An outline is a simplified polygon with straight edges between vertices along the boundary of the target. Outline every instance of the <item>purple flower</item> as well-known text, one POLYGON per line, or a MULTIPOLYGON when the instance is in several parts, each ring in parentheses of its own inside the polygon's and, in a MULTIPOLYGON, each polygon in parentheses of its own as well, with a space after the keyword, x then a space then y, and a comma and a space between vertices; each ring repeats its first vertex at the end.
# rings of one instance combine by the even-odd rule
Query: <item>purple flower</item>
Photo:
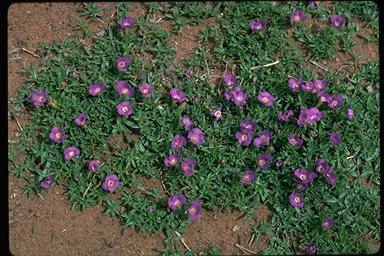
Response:
POLYGON ((153 88, 152 85, 148 84, 149 83, 145 83, 139 87, 139 91, 141 92, 144 97, 148 97, 152 96, 152 92, 153 88))
POLYGON ((263 20, 257 19, 258 20, 253 20, 250 24, 250 29, 253 31, 261 31, 265 30, 266 26, 267 26, 267 22, 263 20))
POLYGON ((97 172, 97 171, 100 167, 100 161, 98 160, 92 160, 88 162, 88 170, 94 173, 97 172))
POLYGON ((49 133, 49 138, 55 142, 61 142, 65 140, 66 136, 61 129, 62 128, 57 127, 53 127, 55 128, 52 128, 50 134, 49 133))
POLYGON ((126 56, 121 56, 120 58, 119 56, 116 62, 116 65, 117 69, 121 72, 127 72, 128 68, 131 64, 131 60, 130 57, 126 56))
POLYGON ((339 15, 333 14, 330 17, 330 21, 331 25, 333 25, 335 27, 340 28, 344 26, 345 25, 345 21, 344 17, 339 15))
POLYGON ((106 176, 103 182, 102 187, 105 191, 106 190, 110 192, 113 192, 120 186, 119 179, 115 174, 111 174, 113 175, 106 176))
POLYGON ((223 118, 222 117, 221 107, 218 107, 210 113, 211 115, 211 116, 215 117, 215 120, 218 121, 223 118))
POLYGON ((174 150, 179 150, 183 148, 186 144, 186 139, 182 136, 178 134, 173 138, 171 145, 171 148, 174 150))
POLYGON ((193 221, 196 221, 200 219, 201 215, 202 206, 202 202, 199 200, 193 200, 187 211, 189 216, 189 219, 193 221))
POLYGON ((226 85, 229 86, 233 85, 236 81, 236 76, 233 74, 225 74, 223 79, 226 85))
POLYGON ((277 163, 274 165, 278 168, 279 168, 284 165, 284 161, 283 160, 279 160, 275 162, 277 163))
POLYGON ((78 156, 79 156, 80 152, 80 150, 76 147, 68 147, 64 150, 64 154, 65 160, 70 160, 78 156))
POLYGON ((299 92, 301 90, 302 78, 290 78, 288 82, 288 86, 291 90, 293 92, 299 92))
POLYGON ((45 104, 44 103, 48 101, 48 93, 44 91, 40 90, 35 90, 37 91, 33 91, 28 97, 28 101, 32 103, 37 107, 41 107, 45 104))
POLYGON ((348 108, 346 112, 346 115, 349 120, 352 120, 354 116, 354 112, 353 109, 349 108, 348 108))
POLYGON ((304 11, 300 10, 296 10, 294 11, 293 11, 290 17, 290 19, 291 23, 295 23, 302 22, 304 21, 306 17, 304 11))
POLYGON ((181 165, 182 172, 183 172, 185 176, 189 176, 188 177, 193 175, 196 164, 196 161, 194 159, 190 158, 186 158, 181 165))
POLYGON ((272 159, 270 155, 267 153, 263 153, 258 159, 258 166, 263 169, 265 170, 268 169, 270 160, 272 159))
POLYGON ((253 145, 257 147, 258 148, 262 146, 263 144, 263 143, 260 137, 256 137, 253 141, 253 145))
POLYGON ((308 7, 314 8, 317 7, 317 2, 312 0, 311 0, 309 1, 308 2, 308 7))
POLYGON ((153 207, 149 207, 148 210, 149 213, 152 213, 156 211, 157 210, 153 207))
POLYGON ((168 207, 172 210, 174 211, 180 209, 182 206, 186 201, 186 197, 182 194, 180 194, 173 196, 169 197, 168 202, 168 207))
POLYGON ((315 89, 318 90, 315 92, 319 92, 322 91, 328 86, 328 82, 324 80, 314 80, 313 84, 315 89))
POLYGON ((257 176, 256 172, 249 170, 242 173, 244 174, 241 175, 240 182, 244 185, 249 185, 255 181, 256 180, 256 176, 257 176))
POLYGON ((315 254, 317 250, 317 247, 315 243, 312 243, 308 245, 307 250, 309 254, 315 254))
POLYGON ((263 92, 258 95, 258 101, 264 105, 268 107, 271 107, 273 104, 275 100, 275 98, 268 92, 263 92))
POLYGON ((333 173, 332 170, 328 170, 325 174, 325 178, 328 183, 333 186, 337 185, 336 184, 336 180, 337 178, 336 174, 333 173))
POLYGON ((307 81, 301 85, 301 89, 304 91, 312 91, 314 87, 314 84, 312 82, 308 81, 307 81))
POLYGON ((192 70, 188 69, 190 70, 188 70, 185 72, 185 76, 188 78, 191 78, 193 74, 192 70))
POLYGON ((236 135, 236 139, 237 139, 239 144, 245 146, 249 146, 252 141, 252 134, 246 131, 240 131, 242 132, 237 132, 236 135))
POLYGON ((261 132, 260 139, 262 141, 262 145, 269 145, 271 136, 271 132, 267 131, 268 130, 264 130, 261 132))
POLYGON ((121 30, 125 30, 126 28, 130 28, 130 29, 134 27, 135 24, 134 19, 133 17, 128 17, 121 19, 119 22, 120 28, 121 30))
POLYGON ((172 88, 170 91, 170 93, 171 99, 179 103, 183 103, 186 99, 185 93, 181 90, 176 88, 172 88))
POLYGON ((341 135, 342 134, 335 132, 331 134, 330 137, 330 142, 335 145, 341 144, 342 142, 341 135))
POLYGON ((253 120, 247 119, 243 119, 245 120, 241 121, 240 126, 241 130, 245 132, 250 132, 250 133, 254 132, 257 126, 255 121, 253 120))
POLYGON ((228 101, 231 101, 235 103, 235 105, 241 108, 243 106, 247 103, 248 95, 244 92, 242 90, 240 86, 239 86, 225 93, 225 96, 228 101))
POLYGON ((172 167, 178 165, 180 159, 178 155, 176 154, 171 154, 166 158, 165 158, 164 162, 165 166, 170 167, 172 167))
POLYGON ((288 137, 288 143, 291 145, 293 145, 298 149, 302 146, 303 142, 303 141, 298 134, 293 134, 288 137))
POLYGON ((55 180, 54 176, 50 175, 46 177, 45 180, 44 180, 40 183, 40 187, 46 190, 50 188, 55 181, 55 180))
POLYGON ((295 192, 297 193, 292 193, 290 196, 290 204, 294 207, 301 208, 304 204, 304 198, 301 193, 299 193, 295 192))
POLYGON ((188 134, 188 138, 192 144, 196 145, 200 145, 204 143, 205 139, 205 137, 202 131, 198 128, 193 128, 188 134))
POLYGON ((320 103, 328 103, 328 102, 331 97, 331 96, 323 91, 319 91, 317 94, 317 96, 319 100, 320 103))
POLYGON ((117 83, 117 89, 120 96, 126 96, 130 97, 134 95, 134 89, 132 87, 131 88, 127 82, 118 80, 117 83))
POLYGON ((301 192, 305 191, 308 187, 308 184, 310 183, 305 183, 298 181, 295 185, 296 189, 300 190, 298 191, 301 192))
POLYGON ((288 122, 290 119, 292 115, 293 117, 293 112, 292 110, 288 110, 283 112, 278 112, 278 120, 284 122, 288 122))
POLYGON ((309 125, 313 125, 317 123, 322 119, 324 115, 318 108, 314 107, 315 108, 306 109, 302 109, 300 112, 299 119, 297 120, 297 124, 300 126, 309 125))
POLYGON ((313 172, 309 172, 307 169, 303 168, 300 168, 295 170, 294 174, 298 181, 304 184, 308 184, 312 182, 317 175, 317 174, 313 172))
POLYGON ((185 115, 184 117, 183 115, 182 122, 185 130, 189 131, 194 125, 194 124, 192 120, 189 116, 185 115))
POLYGON ((116 107, 118 114, 122 116, 128 116, 132 115, 132 105, 128 102, 123 102, 116 106, 116 107))
POLYGON ((326 174, 328 172, 329 168, 329 167, 325 160, 323 159, 318 159, 316 163, 316 172, 320 173, 321 174, 326 174))
POLYGON ((89 116, 85 114, 81 113, 83 114, 81 114, 75 118, 75 124, 81 127, 84 127, 85 126, 85 122, 88 118, 89 120, 89 116))
POLYGON ((330 229, 334 227, 335 225, 335 220, 332 218, 325 218, 322 223, 322 228, 326 230, 326 229, 330 229))
POLYGON ((94 96, 98 96, 102 95, 102 94, 106 88, 105 84, 101 83, 97 83, 88 87, 90 88, 88 90, 90 95, 94 96))
POLYGON ((343 98, 339 95, 334 95, 328 98, 328 107, 332 108, 330 109, 335 109, 342 106, 343 104, 343 98))

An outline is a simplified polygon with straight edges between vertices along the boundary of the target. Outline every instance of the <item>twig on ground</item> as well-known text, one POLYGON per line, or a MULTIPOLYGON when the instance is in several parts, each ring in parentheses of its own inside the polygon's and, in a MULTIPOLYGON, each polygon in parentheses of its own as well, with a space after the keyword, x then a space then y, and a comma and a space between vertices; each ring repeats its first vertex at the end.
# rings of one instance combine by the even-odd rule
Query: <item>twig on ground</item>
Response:
POLYGON ((321 69, 322 69, 328 72, 329 70, 325 67, 318 63, 312 60, 307 61, 314 65, 320 68, 321 69))
POLYGON ((31 51, 24 48, 22 48, 22 50, 34 56, 34 57, 41 58, 40 56, 31 51))
POLYGON ((279 60, 275 61, 275 62, 263 65, 255 66, 256 67, 251 67, 250 71, 251 70, 252 70, 262 67, 267 67, 275 65, 279 63, 279 60))
POLYGON ((344 67, 351 66, 351 64, 345 64, 343 65, 337 70, 335 74, 338 74, 344 67))
POLYGON ((256 255, 257 253, 246 248, 245 248, 242 246, 238 244, 234 244, 235 246, 244 252, 250 253, 256 255))
POLYGON ((112 19, 117 10, 116 8, 115 8, 110 17, 112 19))
MULTIPOLYGON (((84 193, 83 197, 85 197, 88 191, 89 190, 92 183, 92 179, 88 186, 85 192, 84 193)), ((96 173, 95 173, 92 178, 93 179, 95 177, 96 173)))
POLYGON ((104 24, 104 21, 98 18, 96 18, 96 20, 104 24))
POLYGON ((248 243, 248 247, 250 247, 254 240, 255 236, 255 234, 253 234, 250 239, 248 243))
POLYGON ((15 118, 16 122, 21 132, 22 130, 23 132, 23 128, 16 117, 15 118))
POLYGON ((160 173, 160 179, 162 187, 167 194, 167 195, 171 195, 170 194, 169 192, 165 186, 165 185, 162 178, 163 174, 161 170, 160 173))
POLYGON ((180 233, 176 231, 174 231, 177 236, 181 238, 180 240, 181 242, 188 251, 192 251, 191 250, 187 245, 185 242, 185 241, 182 237, 180 233))
POLYGON ((37 195, 43 200, 44 200, 43 196, 38 192, 37 191, 37 195))
POLYGON ((164 17, 160 17, 156 22, 155 20, 156 25, 158 23, 166 17, 167 16, 162 16, 164 17))

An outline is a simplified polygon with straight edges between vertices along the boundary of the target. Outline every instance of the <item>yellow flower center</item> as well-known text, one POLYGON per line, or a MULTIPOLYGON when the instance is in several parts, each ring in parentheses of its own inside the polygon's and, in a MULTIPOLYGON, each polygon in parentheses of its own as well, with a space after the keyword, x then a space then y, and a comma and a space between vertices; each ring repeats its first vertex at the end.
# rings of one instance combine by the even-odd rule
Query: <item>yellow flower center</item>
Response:
POLYGON ((247 136, 246 135, 242 135, 241 139, 244 141, 247 140, 247 136))
POLYGON ((185 171, 189 171, 190 170, 190 166, 189 165, 185 165, 184 168, 185 171))
POLYGON ((302 180, 306 180, 306 176, 307 175, 303 174, 298 177, 302 180))
POLYGON ((107 184, 108 184, 109 188, 110 187, 114 185, 114 181, 113 180, 109 180, 107 184))
POLYGON ((172 159, 171 162, 171 164, 176 164, 176 160, 174 159, 172 159))
POLYGON ((246 175, 242 178, 246 181, 249 181, 250 180, 250 176, 248 175, 246 175))
POLYGON ((197 138, 194 134, 193 136, 192 134, 191 139, 193 142, 197 141, 197 138))
POLYGON ((180 207, 181 205, 181 201, 180 200, 176 200, 175 205, 176 207, 180 207))
POLYGON ((191 214, 195 214, 197 210, 196 209, 195 207, 190 207, 188 210, 189 213, 191 214))
POLYGON ((122 91, 122 94, 125 95, 128 93, 128 89, 126 88, 125 87, 122 91))
POLYGON ((148 89, 144 89, 143 92, 143 94, 148 94, 148 89))
POLYGON ((220 116, 221 118, 221 112, 220 111, 216 111, 215 114, 215 116, 219 118, 220 116))
POLYGON ((128 112, 128 106, 127 108, 126 106, 122 108, 123 112, 128 112))
POLYGON ((293 86, 294 89, 297 89, 299 86, 296 82, 293 86))
POLYGON ((295 139, 293 138, 291 138, 290 141, 291 144, 295 145, 297 143, 295 139))
POLYGON ((263 97, 262 100, 263 103, 267 103, 268 102, 268 98, 267 97, 263 97))
POLYGON ((55 137, 58 139, 60 139, 62 137, 61 133, 56 133, 55 137))
POLYGON ((40 96, 38 97, 39 101, 43 101, 44 99, 44 97, 42 96, 40 96))
POLYGON ((337 101, 333 101, 331 105, 334 107, 338 106, 337 105, 337 101))
POLYGON ((74 151, 70 151, 68 155, 71 157, 74 157, 75 156, 75 152, 74 151))
POLYGON ((321 102, 325 102, 326 100, 327 99, 323 96, 321 96, 320 99, 321 102))
POLYGON ((294 19, 296 21, 300 21, 300 18, 297 14, 294 19))
POLYGON ((264 159, 260 159, 259 161, 259 165, 264 165, 265 164, 265 160, 264 159))
POLYGON ((297 204, 298 203, 301 201, 300 198, 301 197, 295 197, 294 200, 297 204))
POLYGON ((100 88, 99 87, 95 89, 95 92, 98 93, 100 92, 100 88))
POLYGON ((335 25, 338 26, 340 25, 340 22, 336 21, 335 21, 335 25))

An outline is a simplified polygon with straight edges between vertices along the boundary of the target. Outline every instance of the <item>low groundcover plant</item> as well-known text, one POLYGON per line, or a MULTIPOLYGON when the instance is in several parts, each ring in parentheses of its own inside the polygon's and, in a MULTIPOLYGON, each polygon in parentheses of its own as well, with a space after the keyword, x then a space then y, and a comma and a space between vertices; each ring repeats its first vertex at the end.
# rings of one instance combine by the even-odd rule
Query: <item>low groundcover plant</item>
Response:
MULTIPOLYGON (((152 43, 142 35, 150 32, 161 43, 163 33, 148 30, 148 22, 138 17, 126 17, 121 10, 115 23, 108 28, 104 36, 95 37, 91 48, 78 41, 66 41, 61 45, 44 46, 43 50, 57 56, 45 63, 46 67, 34 77, 34 87, 21 89, 18 103, 29 109, 33 123, 24 130, 19 143, 13 147, 10 157, 14 164, 13 175, 26 177, 30 184, 26 188, 28 192, 48 190, 57 183, 64 183, 73 207, 83 208, 102 203, 109 214, 119 217, 126 225, 152 232, 165 228, 182 229, 188 222, 200 220, 207 210, 223 207, 236 208, 249 213, 261 202, 271 204, 279 216, 285 216, 287 224, 284 229, 306 233, 303 241, 308 253, 329 252, 330 248, 335 248, 327 233, 342 227, 343 223, 329 202, 346 184, 346 176, 339 159, 351 144, 350 136, 356 129, 359 112, 355 109, 351 99, 340 87, 334 78, 316 76, 293 65, 281 70, 258 71, 259 77, 247 74, 242 67, 223 74, 218 85, 207 81, 194 79, 206 68, 198 66, 199 52, 183 67, 177 66, 173 80, 164 80, 167 63, 163 60, 146 65, 137 53, 140 42, 152 43), (157 188, 143 188, 138 181, 139 176, 160 180, 164 186, 157 188), (125 142, 122 147, 109 141, 112 136, 122 136, 125 142), (25 150, 28 154, 20 164, 15 160, 16 154, 25 150), (144 78, 138 79, 137 72, 140 68, 147 72, 144 78), (119 199, 110 199, 109 193, 119 194, 119 199), (65 47, 79 50, 67 53, 65 47), (26 135, 37 131, 35 138, 26 135), (326 237, 318 242, 317 237, 326 237), (295 220, 300 222, 296 228, 295 220)), ((255 17, 244 22, 240 26, 252 31, 246 36, 267 43, 271 31, 276 29, 278 17, 269 19, 255 17)), ((285 26, 300 27, 308 16, 304 10, 285 10, 285 26)), ((341 30, 345 23, 344 17, 331 15, 331 24, 341 30)), ((161 51, 172 53, 165 45, 161 51)), ((311 8, 318 6, 311 3, 311 8)))

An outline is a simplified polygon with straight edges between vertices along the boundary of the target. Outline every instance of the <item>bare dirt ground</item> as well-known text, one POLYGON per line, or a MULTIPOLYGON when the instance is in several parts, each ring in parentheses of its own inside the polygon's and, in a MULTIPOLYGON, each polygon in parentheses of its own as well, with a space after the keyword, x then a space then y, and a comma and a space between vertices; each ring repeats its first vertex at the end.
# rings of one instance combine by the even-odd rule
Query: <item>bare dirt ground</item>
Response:
MULTIPOLYGON (((64 195, 64 186, 55 186, 46 193, 43 198, 33 195, 30 199, 21 193, 24 180, 9 176, 9 239, 10 251, 16 255, 161 255, 156 249, 163 249, 165 236, 161 231, 155 234, 146 234, 131 228, 124 229, 117 219, 111 218, 102 214, 102 207, 98 206, 81 211, 70 210, 70 203, 64 195)), ((77 37, 82 33, 75 28, 83 8, 82 3, 24 3, 11 5, 8 12, 8 99, 14 98, 17 88, 22 87, 24 77, 20 74, 20 70, 23 66, 40 65, 42 60, 26 52, 22 48, 35 53, 40 42, 59 41, 66 37, 77 37)), ((203 210, 202 219, 187 226, 187 231, 184 238, 188 246, 200 253, 215 244, 219 246, 225 255, 242 253, 232 244, 239 243, 246 246, 250 238, 250 228, 253 223, 268 220, 272 212, 267 206, 263 205, 256 209, 256 219, 240 220, 241 212, 225 211, 210 212, 203 210)), ((211 23, 213 19, 208 19, 206 23, 183 28, 180 34, 174 38, 173 44, 176 49, 176 58, 191 54, 198 41, 195 37, 200 30, 211 23)), ((361 61, 369 59, 378 60, 379 53, 377 43, 370 43, 356 36, 357 44, 353 51, 365 55, 361 61)), ((112 4, 99 2, 98 5, 103 8, 103 14, 99 21, 85 21, 95 32, 100 31, 113 19, 114 11, 112 4)), ((326 63, 321 63, 332 70, 336 70, 352 58, 349 54, 338 52, 338 56, 326 63)), ((14 120, 8 120, 8 139, 15 139, 19 131, 19 127, 14 120)), ((145 6, 141 3, 134 3, 129 13, 134 17, 145 14, 145 6)), ((259 242, 255 242, 248 248, 253 251, 258 252, 267 247, 264 237, 259 242)), ((143 179, 140 180, 144 187, 160 186, 159 182, 143 179)), ((28 123, 28 116, 18 118, 22 126, 28 123)), ((352 67, 348 67, 344 69, 347 75, 353 72, 352 67)), ((164 28, 168 31, 170 25, 166 22, 162 22, 164 28)), ((370 34, 369 29, 365 28, 361 34, 370 34)), ((314 71, 322 73, 321 69, 313 67, 314 71)), ((331 1, 323 3, 329 5, 331 1)))
MULTIPOLYGON (((9 175, 9 189, 8 193, 9 211, 9 245, 12 255, 161 255, 156 249, 162 249, 165 236, 161 231, 155 234, 146 234, 131 228, 124 229, 120 222, 116 219, 108 217, 102 214, 102 207, 98 206, 89 208, 84 211, 70 210, 70 202, 64 195, 64 186, 55 186, 41 197, 34 195, 30 198, 22 193, 25 182, 9 175)), ((8 99, 14 98, 17 88, 23 85, 23 77, 19 70, 24 66, 41 65, 42 60, 27 52, 22 49, 35 53, 40 42, 59 41, 66 37, 75 37, 81 34, 75 29, 82 9, 82 3, 23 3, 11 5, 8 12, 8 99)), ((189 246, 199 252, 203 251, 215 244, 219 246, 225 254, 236 254, 240 251, 232 245, 236 243, 248 243, 250 236, 250 226, 256 221, 267 220, 272 212, 268 207, 262 206, 257 209, 257 219, 239 220, 240 212, 211 212, 203 211, 201 220, 188 226, 185 239, 189 246)), ((101 21, 86 22, 94 32, 102 30, 114 15, 111 3, 97 3, 104 8, 101 21)), ((175 38, 175 46, 178 56, 188 55, 196 45, 196 41, 191 41, 182 35, 175 38)), ((8 139, 15 139, 19 132, 19 128, 15 120, 8 120, 8 139)), ((145 10, 142 3, 135 3, 129 13, 134 17, 144 14, 145 10)), ((249 249, 256 251, 260 251, 266 247, 265 238, 258 242, 254 242, 249 249)), ((26 116, 18 119, 22 127, 29 122, 26 116)), ((202 26, 192 28, 185 28, 193 31, 192 36, 196 35, 202 26)), ((143 180, 143 186, 152 186, 152 181, 143 180)))

